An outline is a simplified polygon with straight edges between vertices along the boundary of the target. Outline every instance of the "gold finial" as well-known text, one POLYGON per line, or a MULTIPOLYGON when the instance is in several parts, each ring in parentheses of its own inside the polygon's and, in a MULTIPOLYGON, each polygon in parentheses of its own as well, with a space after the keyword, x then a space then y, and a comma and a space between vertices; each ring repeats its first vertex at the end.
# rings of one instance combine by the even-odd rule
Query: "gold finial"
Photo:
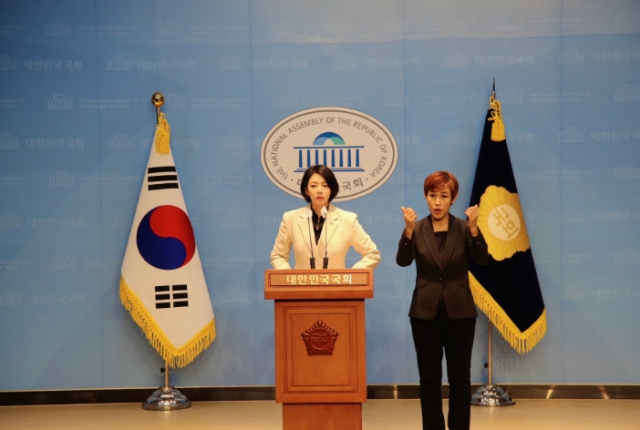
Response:
POLYGON ((152 104, 156 107, 157 121, 158 125, 160 122, 160 115, 161 115, 160 111, 161 107, 165 102, 165 100, 163 94, 159 92, 155 92, 152 96, 151 100, 152 104))
POLYGON ((165 100, 163 94, 159 92, 157 92, 152 95, 151 103, 158 108, 160 108, 165 102, 165 100))

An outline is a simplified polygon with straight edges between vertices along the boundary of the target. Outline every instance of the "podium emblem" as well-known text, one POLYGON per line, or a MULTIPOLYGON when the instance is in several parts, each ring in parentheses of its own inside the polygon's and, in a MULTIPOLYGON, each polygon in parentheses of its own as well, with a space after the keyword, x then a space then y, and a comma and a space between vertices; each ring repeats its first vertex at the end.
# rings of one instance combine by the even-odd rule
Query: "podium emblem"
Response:
POLYGON ((338 332, 332 329, 319 319, 314 325, 301 334, 306 346, 308 356, 317 355, 332 355, 337 337, 338 337, 338 332))

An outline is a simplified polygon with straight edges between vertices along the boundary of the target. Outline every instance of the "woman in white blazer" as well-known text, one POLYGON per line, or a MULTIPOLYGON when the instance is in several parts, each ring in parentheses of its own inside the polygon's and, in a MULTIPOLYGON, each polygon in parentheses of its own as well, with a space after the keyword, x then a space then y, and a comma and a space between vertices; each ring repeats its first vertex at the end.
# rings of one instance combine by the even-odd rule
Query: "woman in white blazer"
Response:
POLYGON ((356 214, 336 208, 331 202, 338 194, 339 184, 331 169, 323 165, 316 165, 311 167, 304 173, 301 184, 301 194, 309 204, 302 208, 285 212, 270 256, 271 266, 275 269, 290 269, 290 253, 293 248, 296 269, 324 268, 335 269, 346 268, 346 257, 351 246, 361 255, 361 259, 352 268, 375 268, 380 260, 380 253, 375 244, 359 223, 356 214))

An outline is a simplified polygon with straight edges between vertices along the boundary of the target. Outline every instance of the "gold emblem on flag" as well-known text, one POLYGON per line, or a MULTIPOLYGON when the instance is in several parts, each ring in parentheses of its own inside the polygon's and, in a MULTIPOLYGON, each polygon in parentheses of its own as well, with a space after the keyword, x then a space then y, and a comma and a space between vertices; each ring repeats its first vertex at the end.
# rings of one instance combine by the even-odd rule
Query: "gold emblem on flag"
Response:
POLYGON ((530 245, 518 194, 510 192, 504 188, 491 185, 487 188, 481 198, 479 208, 478 224, 487 242, 489 254, 497 261, 502 261, 512 256, 519 251, 523 252, 529 249, 530 245))

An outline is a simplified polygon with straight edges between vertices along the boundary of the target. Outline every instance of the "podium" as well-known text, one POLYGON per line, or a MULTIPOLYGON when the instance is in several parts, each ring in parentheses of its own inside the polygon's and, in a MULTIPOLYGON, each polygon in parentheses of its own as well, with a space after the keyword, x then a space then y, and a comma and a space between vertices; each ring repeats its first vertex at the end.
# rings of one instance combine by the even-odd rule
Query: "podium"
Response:
POLYGON ((367 398, 366 369, 365 308, 364 299, 373 297, 373 269, 326 269, 308 270, 265 270, 264 298, 268 300, 274 300, 276 373, 276 402, 283 404, 283 430, 362 430, 362 404, 367 398))

